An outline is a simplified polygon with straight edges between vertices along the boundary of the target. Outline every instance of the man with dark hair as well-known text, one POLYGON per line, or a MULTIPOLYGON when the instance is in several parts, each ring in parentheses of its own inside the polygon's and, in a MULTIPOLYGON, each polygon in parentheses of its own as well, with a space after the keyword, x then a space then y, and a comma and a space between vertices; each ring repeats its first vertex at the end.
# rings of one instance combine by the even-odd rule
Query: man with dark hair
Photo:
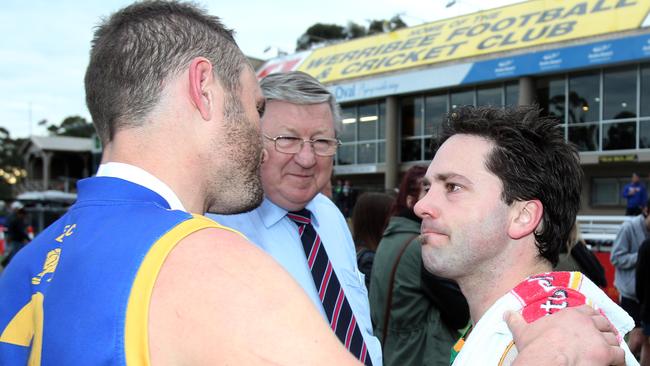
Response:
MULTIPOLYGON (((425 267, 431 273, 456 280, 468 301, 473 327, 454 347, 454 365, 509 365, 517 354, 512 335, 503 320, 504 312, 510 310, 521 311, 525 320, 529 322, 567 307, 593 303, 604 312, 623 335, 633 327, 633 320, 580 272, 549 272, 558 260, 560 248, 566 244, 579 207, 582 175, 577 150, 566 142, 555 120, 539 117, 537 110, 531 107, 504 109, 489 107, 462 107, 451 112, 441 134, 437 151, 425 177, 429 191, 415 206, 415 213, 422 218, 422 254, 425 267)), ((628 365, 637 363, 623 342, 628 365)))
POLYGON ((259 119, 265 103, 253 72, 230 34, 216 18, 187 3, 154 1, 132 4, 109 17, 96 31, 86 78, 87 104, 105 149, 97 176, 78 182, 79 199, 68 212, 17 254, 0 279, 0 365, 163 365, 353 364, 355 359, 343 348, 301 290, 277 264, 238 233, 200 215, 209 210, 224 213, 242 212, 258 206, 263 196, 259 173, 262 155, 259 119))

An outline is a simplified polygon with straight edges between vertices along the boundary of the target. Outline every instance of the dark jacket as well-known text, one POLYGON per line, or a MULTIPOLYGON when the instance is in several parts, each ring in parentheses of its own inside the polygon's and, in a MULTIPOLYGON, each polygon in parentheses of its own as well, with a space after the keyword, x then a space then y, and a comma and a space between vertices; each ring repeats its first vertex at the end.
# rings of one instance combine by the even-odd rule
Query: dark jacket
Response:
MULTIPOLYGON (((466 325, 469 318, 469 314, 466 301, 456 286, 450 285, 448 281, 432 276, 423 270, 420 243, 416 240, 412 240, 402 257, 397 268, 393 290, 392 307, 386 341, 383 348, 384 366, 397 365, 403 366, 414 365, 433 365, 448 366, 451 348, 459 336, 457 329, 466 325), (441 308, 445 308, 442 313, 447 313, 446 320, 449 326, 442 320, 441 308)), ((391 271, 400 248, 406 239, 420 233, 420 223, 407 218, 396 216, 391 218, 374 258, 369 294, 374 333, 381 341, 384 327, 384 315, 391 271)))
POLYGON ((646 325, 650 325, 650 238, 649 240, 645 240, 639 249, 636 266, 636 281, 635 286, 636 294, 640 304, 640 320, 646 325))
POLYGON ((556 271, 580 271, 599 287, 603 288, 607 287, 607 282, 604 269, 596 257, 583 242, 578 242, 573 246, 570 254, 563 250, 560 254, 558 263, 554 269, 556 271))

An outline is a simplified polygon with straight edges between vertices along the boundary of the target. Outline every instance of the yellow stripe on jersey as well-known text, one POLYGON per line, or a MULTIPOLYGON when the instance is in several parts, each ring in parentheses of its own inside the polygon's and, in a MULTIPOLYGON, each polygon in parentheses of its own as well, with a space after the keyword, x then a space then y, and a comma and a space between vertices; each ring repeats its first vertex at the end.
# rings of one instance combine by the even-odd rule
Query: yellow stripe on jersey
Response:
POLYGON ((21 309, 11 320, 0 336, 0 342, 12 344, 20 346, 29 347, 34 333, 34 302, 33 299, 25 305, 21 309))
POLYGON ((127 365, 150 366, 148 335, 148 323, 149 307, 154 285, 159 272, 166 258, 180 240, 199 230, 207 228, 218 228, 241 234, 235 230, 221 225, 210 219, 200 215, 193 215, 193 217, 179 224, 155 242, 144 259, 137 273, 133 283, 128 302, 125 323, 125 356, 127 365))
POLYGON ((575 272, 571 272, 571 277, 569 286, 570 288, 575 290, 579 290, 579 287, 582 281, 582 274, 583 273, 574 271, 575 272))

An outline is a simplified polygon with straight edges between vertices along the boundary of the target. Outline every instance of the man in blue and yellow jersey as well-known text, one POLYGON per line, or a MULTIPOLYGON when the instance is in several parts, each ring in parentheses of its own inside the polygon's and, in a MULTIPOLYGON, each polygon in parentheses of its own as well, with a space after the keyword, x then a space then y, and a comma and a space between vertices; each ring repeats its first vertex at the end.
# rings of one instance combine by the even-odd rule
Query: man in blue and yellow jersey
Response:
MULTIPOLYGON (((95 177, 79 182, 77 204, 18 253, 0 278, 0 365, 267 365, 354 365, 355 358, 344 348, 301 289, 279 265, 236 232, 202 216, 203 212, 236 213, 254 208, 263 200, 259 172, 262 155, 259 119, 265 103, 252 70, 228 31, 217 19, 194 6, 182 3, 157 1, 132 4, 109 17, 96 30, 85 80, 88 107, 104 147, 101 166, 95 177)), ((571 360, 594 349, 604 354, 596 364, 608 365, 616 362, 602 327, 592 322, 592 315, 573 312, 558 321, 573 320, 576 327, 597 340, 583 345, 557 332, 546 322, 518 327, 527 337, 518 344, 521 354, 541 365, 548 364, 547 347, 571 360)))

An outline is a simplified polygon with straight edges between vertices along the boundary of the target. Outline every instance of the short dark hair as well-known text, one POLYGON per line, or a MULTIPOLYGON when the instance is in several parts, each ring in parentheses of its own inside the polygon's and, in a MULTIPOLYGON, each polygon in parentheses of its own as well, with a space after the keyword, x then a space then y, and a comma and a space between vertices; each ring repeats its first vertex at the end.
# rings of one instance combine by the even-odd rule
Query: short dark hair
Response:
POLYGON ((566 243, 580 207, 580 198, 583 173, 579 161, 579 156, 576 147, 565 141, 563 132, 556 119, 540 116, 540 109, 535 106, 524 106, 504 108, 463 106, 449 113, 442 127, 442 132, 434 147, 434 151, 446 140, 455 134, 464 134, 482 137, 494 143, 494 147, 486 159, 486 169, 496 175, 503 184, 502 200, 509 206, 515 201, 539 199, 543 206, 542 223, 534 235, 540 256, 548 260, 552 265, 556 265, 559 259, 560 250, 566 243))
POLYGON ((143 119, 157 103, 166 80, 180 71, 190 63, 193 58, 203 56, 212 62, 215 75, 227 93, 233 93, 239 89, 239 76, 247 61, 236 44, 231 31, 225 28, 217 17, 208 15, 205 11, 191 4, 174 1, 145 1, 133 4, 118 11, 104 21, 95 31, 90 56, 90 62, 85 75, 86 102, 98 134, 104 144, 110 142, 118 129, 143 125, 143 119))

